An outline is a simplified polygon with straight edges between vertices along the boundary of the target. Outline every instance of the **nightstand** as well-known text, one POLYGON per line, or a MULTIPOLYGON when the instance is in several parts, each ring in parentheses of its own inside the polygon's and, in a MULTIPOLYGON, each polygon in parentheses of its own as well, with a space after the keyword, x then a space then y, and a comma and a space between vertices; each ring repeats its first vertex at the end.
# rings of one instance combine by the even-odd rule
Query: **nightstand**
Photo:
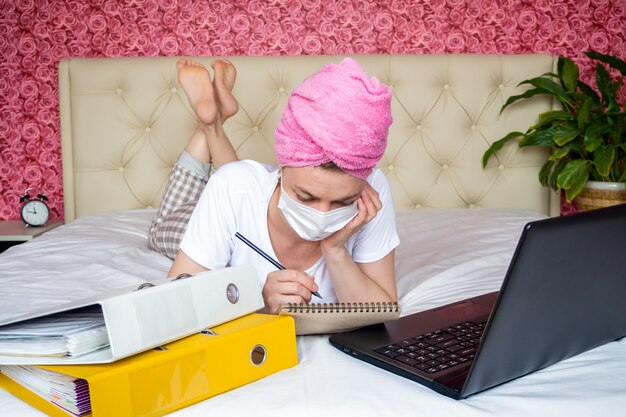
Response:
POLYGON ((28 227, 20 220, 0 220, 0 254, 12 246, 26 242, 46 232, 63 224, 63 220, 50 220, 46 225, 39 227, 28 227))

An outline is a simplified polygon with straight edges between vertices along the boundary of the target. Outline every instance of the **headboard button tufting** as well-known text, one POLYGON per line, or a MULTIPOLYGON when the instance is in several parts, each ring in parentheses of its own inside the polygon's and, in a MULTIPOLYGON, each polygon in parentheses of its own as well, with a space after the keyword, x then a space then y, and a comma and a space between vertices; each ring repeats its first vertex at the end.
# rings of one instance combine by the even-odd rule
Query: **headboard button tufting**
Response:
MULTIPOLYGON (((549 214, 552 203, 550 190, 539 185, 537 174, 549 154, 534 149, 506 146, 484 170, 481 165, 482 155, 491 143, 511 131, 523 129, 536 121, 537 114, 552 109, 553 102, 538 96, 524 106, 513 106, 500 115, 500 109, 509 96, 523 93, 529 86, 517 86, 521 81, 555 69, 556 58, 547 54, 505 55, 442 54, 438 55, 359 55, 353 56, 367 72, 393 88, 392 105, 393 123, 389 131, 388 146, 380 166, 387 174, 397 209, 413 209, 419 200, 419 207, 440 208, 467 208, 469 201, 482 207, 525 207, 549 214), (504 165, 516 175, 501 175, 504 165)), ((158 204, 175 160, 197 125, 193 112, 175 77, 177 57, 134 57, 130 58, 73 58, 62 60, 59 65, 59 79, 65 210, 65 222, 103 209, 129 209, 158 204), (121 175, 111 181, 110 173, 122 164, 133 169, 119 168, 121 175), (97 196, 92 192, 94 184, 99 184, 97 196), (115 93, 120 99, 110 99, 115 93), (111 167, 111 161, 121 161, 111 167)), ((237 66, 237 81, 233 91, 241 110, 223 126, 240 157, 274 164, 273 132, 281 116, 289 91, 328 62, 338 62, 343 56, 319 56, 248 57, 242 56, 226 57, 237 66)), ((198 61, 209 68, 213 57, 196 57, 198 61)))

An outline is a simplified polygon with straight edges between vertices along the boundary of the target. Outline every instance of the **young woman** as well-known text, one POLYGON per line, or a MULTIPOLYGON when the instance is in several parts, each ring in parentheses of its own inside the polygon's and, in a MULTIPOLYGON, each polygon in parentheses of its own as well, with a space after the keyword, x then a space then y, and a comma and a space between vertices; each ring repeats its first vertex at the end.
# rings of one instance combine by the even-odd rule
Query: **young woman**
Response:
POLYGON ((255 267, 262 282, 266 312, 273 313, 284 303, 311 302, 312 293, 319 292, 324 302, 397 301, 393 252, 399 242, 395 224, 395 211, 385 175, 375 167, 385 150, 391 118, 390 89, 373 77, 369 77, 354 60, 347 58, 340 63, 327 65, 307 79, 292 93, 275 133, 277 168, 252 161, 239 161, 223 129, 223 123, 238 111, 238 103, 231 93, 237 73, 231 63, 221 60, 213 62, 214 78, 212 82, 208 69, 192 60, 178 61, 178 77, 198 118, 198 126, 173 170, 160 210, 150 229, 150 243, 152 248, 174 259, 169 277, 246 263, 255 267), (238 232, 286 267, 280 271, 234 236, 238 232), (209 177, 211 164, 216 171, 209 177))

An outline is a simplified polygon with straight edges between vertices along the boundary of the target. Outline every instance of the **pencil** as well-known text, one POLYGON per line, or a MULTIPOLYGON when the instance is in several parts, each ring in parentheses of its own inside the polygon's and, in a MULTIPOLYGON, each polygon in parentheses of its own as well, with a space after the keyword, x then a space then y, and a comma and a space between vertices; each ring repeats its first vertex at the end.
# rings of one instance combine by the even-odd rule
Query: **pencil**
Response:
MULTIPOLYGON (((280 270, 285 270, 286 268, 276 260, 262 250, 238 232, 236 232, 235 235, 238 238, 257 253, 271 263, 280 270)), ((321 299, 323 297, 317 292, 312 292, 313 295, 321 299)))

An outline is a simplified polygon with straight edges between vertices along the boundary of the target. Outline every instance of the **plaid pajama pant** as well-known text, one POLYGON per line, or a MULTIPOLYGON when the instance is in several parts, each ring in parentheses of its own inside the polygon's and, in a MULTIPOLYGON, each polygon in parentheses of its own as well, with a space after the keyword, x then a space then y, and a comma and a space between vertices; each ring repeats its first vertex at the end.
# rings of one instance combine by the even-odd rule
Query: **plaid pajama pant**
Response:
POLYGON ((177 163, 174 167, 164 192, 159 210, 149 229, 149 248, 174 260, 192 213, 200 196, 206 185, 208 178, 184 168, 177 163))

